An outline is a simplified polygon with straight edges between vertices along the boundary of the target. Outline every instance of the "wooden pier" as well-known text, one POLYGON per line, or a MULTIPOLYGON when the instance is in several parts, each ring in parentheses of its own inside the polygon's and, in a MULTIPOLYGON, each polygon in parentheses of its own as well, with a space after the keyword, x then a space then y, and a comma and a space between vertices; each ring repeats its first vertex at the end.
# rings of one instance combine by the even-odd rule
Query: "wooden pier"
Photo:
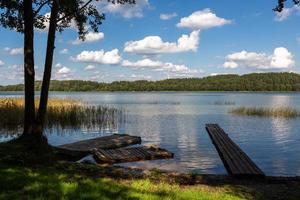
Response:
POLYGON ((95 149, 112 149, 124 147, 137 144, 141 144, 141 138, 136 136, 132 136, 123 134, 116 134, 109 136, 99 137, 94 139, 90 139, 77 142, 63 145, 62 145, 58 147, 64 149, 74 151, 90 152, 95 149))
POLYGON ((230 138, 218 124, 207 124, 206 129, 221 158, 226 169, 229 175, 237 177, 263 177, 266 175, 259 168, 247 155, 238 145, 233 142, 230 138))
POLYGON ((164 159, 168 159, 173 158, 174 154, 164 149, 159 148, 159 147, 152 146, 150 147, 142 146, 140 147, 135 147, 125 148, 106 150, 99 149, 94 151, 93 152, 94 159, 99 163, 107 163, 111 164, 128 162, 132 162, 149 160, 164 159))
POLYGON ((62 145, 57 147, 64 151, 65 155, 70 155, 74 152, 80 153, 83 157, 92 154, 97 163, 102 164, 106 163, 111 164, 119 163, 140 161, 162 159, 166 159, 173 158, 173 153, 161 148, 153 146, 149 147, 143 146, 131 147, 127 147, 132 145, 141 144, 141 138, 136 136, 113 134, 115 135, 101 137, 93 139, 85 140, 69 144, 62 145))

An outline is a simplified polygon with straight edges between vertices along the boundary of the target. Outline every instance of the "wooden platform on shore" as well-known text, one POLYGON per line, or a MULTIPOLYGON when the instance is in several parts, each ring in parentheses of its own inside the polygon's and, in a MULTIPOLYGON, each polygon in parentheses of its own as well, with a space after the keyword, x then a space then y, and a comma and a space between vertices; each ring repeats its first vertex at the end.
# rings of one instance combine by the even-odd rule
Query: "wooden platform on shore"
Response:
POLYGON ((113 149, 118 148, 125 147, 136 144, 141 144, 141 138, 136 136, 132 136, 123 134, 113 134, 115 135, 100 137, 93 139, 85 140, 69 144, 58 146, 60 148, 72 151, 75 151, 90 152, 95 149, 113 149))
POLYGON ((238 177, 263 177, 266 175, 259 168, 247 155, 238 145, 233 142, 230 138, 218 124, 207 124, 206 129, 216 148, 219 154, 228 173, 230 175, 238 177))
POLYGON ((173 158, 174 154, 164 149, 159 148, 159 147, 152 146, 150 147, 142 146, 140 147, 136 147, 124 148, 107 150, 99 149, 93 151, 93 156, 96 161, 101 164, 102 163, 107 163, 112 164, 119 163, 132 162, 149 160, 164 159, 168 159, 173 158))

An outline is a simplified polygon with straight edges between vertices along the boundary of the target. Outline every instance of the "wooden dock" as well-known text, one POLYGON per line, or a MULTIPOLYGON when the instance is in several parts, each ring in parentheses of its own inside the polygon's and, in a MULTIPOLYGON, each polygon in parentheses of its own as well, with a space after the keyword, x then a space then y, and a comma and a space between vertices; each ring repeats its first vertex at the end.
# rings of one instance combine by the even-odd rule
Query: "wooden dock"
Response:
POLYGON ((173 158, 174 154, 162 148, 151 146, 152 147, 140 146, 142 147, 137 147, 125 148, 105 150, 101 149, 94 150, 93 153, 94 159, 99 163, 107 163, 111 164, 128 162, 132 162, 149 160, 164 159, 168 159, 173 158))
POLYGON ((132 136, 123 134, 113 134, 115 135, 101 137, 93 139, 85 140, 69 144, 67 144, 59 146, 59 148, 60 148, 72 151, 90 152, 95 149, 112 149, 124 147, 136 144, 141 144, 141 138, 136 136, 132 136))
POLYGON ((258 167, 237 144, 234 143, 230 138, 218 124, 207 124, 206 129, 216 148, 219 154, 228 173, 230 175, 237 177, 265 177, 264 173, 258 167))

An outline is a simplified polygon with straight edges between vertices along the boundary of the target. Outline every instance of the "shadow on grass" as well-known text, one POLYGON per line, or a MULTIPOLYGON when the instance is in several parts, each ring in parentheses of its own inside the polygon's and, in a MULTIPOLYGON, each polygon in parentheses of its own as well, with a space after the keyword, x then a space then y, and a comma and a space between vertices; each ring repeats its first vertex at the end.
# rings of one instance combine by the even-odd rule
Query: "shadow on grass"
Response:
POLYGON ((205 185, 185 186, 163 182, 155 182, 145 178, 135 179, 118 179, 106 178, 102 177, 92 178, 88 177, 85 173, 81 174, 80 171, 72 174, 72 171, 63 171, 52 168, 38 169, 31 169, 19 167, 10 167, 0 166, 0 199, 102 199, 112 199, 116 200, 120 199, 158 199, 184 199, 188 200, 193 199, 226 199, 230 200, 239 199, 250 199, 254 196, 249 195, 245 196, 242 190, 240 195, 229 189, 205 185))
MULTIPOLYGON (((40 171, 36 172, 32 170, 24 169, 25 170, 17 169, 11 169, 2 169, 0 173, 1 186, 0 191, 0 199, 59 199, 63 198, 68 199, 139 199, 134 197, 133 193, 145 193, 145 191, 140 191, 110 179, 99 179, 95 180, 89 179, 79 176, 70 177, 66 174, 56 173, 44 171, 40 171)), ((162 196, 164 194, 157 194, 153 193, 152 195, 162 196)))

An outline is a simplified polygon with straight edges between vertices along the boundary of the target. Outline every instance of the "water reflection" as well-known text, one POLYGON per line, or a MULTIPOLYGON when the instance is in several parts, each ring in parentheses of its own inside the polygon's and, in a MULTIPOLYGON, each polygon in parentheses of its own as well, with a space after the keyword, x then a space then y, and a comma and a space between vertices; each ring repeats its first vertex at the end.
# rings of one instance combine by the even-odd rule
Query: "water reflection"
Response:
MULTIPOLYGON (((141 136, 144 144, 156 144, 175 153, 175 158, 170 160, 163 160, 132 163, 124 165, 150 168, 154 167, 162 169, 176 171, 225 174, 226 172, 216 150, 205 130, 205 123, 218 123, 230 136, 255 162, 267 175, 300 175, 300 133, 300 119, 287 119, 256 117, 247 116, 243 117, 229 114, 228 110, 233 107, 238 106, 258 107, 265 106, 271 107, 288 106, 300 109, 300 94, 252 93, 52 93, 51 96, 62 98, 82 99, 92 105, 106 105, 118 108, 123 108, 127 111, 126 122, 117 124, 117 126, 100 130, 96 128, 90 129, 82 127, 76 130, 68 128, 60 129, 47 129, 46 133, 51 144, 56 145, 117 133, 124 133, 141 136), (235 105, 227 105, 223 103, 217 105, 213 102, 225 102, 235 102, 235 105)), ((10 140, 12 135, 5 132, 0 132, 0 140, 10 140)), ((21 95, 9 93, 10 97, 21 95)))

